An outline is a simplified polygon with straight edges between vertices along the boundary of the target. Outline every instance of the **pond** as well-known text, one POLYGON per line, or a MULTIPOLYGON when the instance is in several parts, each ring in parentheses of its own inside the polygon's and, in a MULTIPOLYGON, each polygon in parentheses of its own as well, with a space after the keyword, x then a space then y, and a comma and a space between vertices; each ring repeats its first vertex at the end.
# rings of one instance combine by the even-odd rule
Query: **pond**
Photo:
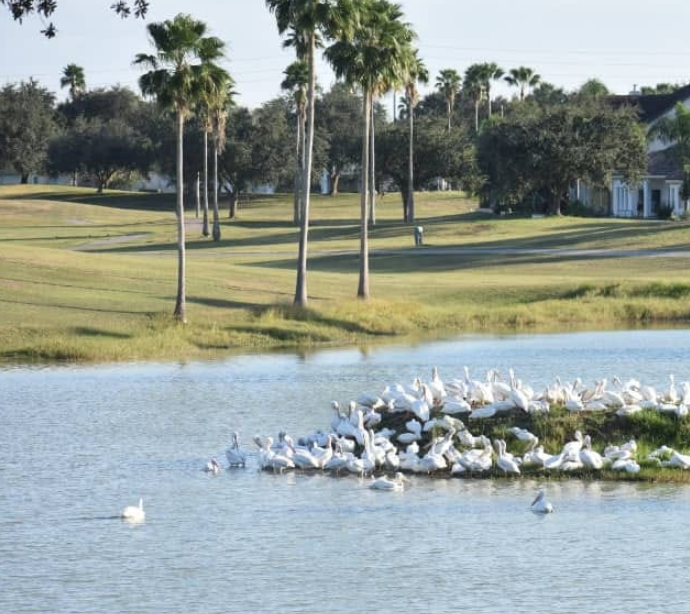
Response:
POLYGON ((252 435, 274 435, 283 428, 295 436, 330 424, 332 399, 345 403, 363 391, 379 392, 387 382, 408 382, 438 366, 442 378, 461 376, 463 364, 478 378, 489 368, 515 369, 517 376, 538 389, 555 378, 634 377, 663 389, 671 372, 678 381, 690 380, 689 330, 462 337, 454 340, 384 348, 240 356, 206 362, 88 366, 3 366, 0 374, 0 612, 109 613, 344 612, 528 612, 552 610, 562 612, 602 611, 615 612, 683 611, 690 599, 690 586, 682 579, 690 562, 690 529, 687 521, 690 487, 566 481, 545 485, 556 512, 544 518, 530 513, 529 505, 539 485, 531 480, 431 480, 417 475, 403 493, 375 492, 357 477, 258 473, 252 435), (248 467, 211 476, 200 470, 212 455, 223 460, 231 430, 238 430, 250 455, 248 467), (116 518, 125 505, 135 504, 143 496, 147 522, 137 526, 116 518))

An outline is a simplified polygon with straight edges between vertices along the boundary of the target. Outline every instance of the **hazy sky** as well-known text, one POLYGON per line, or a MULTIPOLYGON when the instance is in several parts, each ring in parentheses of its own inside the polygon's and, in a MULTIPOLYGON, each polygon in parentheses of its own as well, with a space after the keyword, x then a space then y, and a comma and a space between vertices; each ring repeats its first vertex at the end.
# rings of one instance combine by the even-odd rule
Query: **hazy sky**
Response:
MULTIPOLYGON (((690 0, 658 0, 654 3, 625 0, 402 0, 400 4, 417 32, 419 50, 433 77, 443 68, 456 68, 461 74, 470 63, 493 60, 505 69, 522 65, 533 67, 544 79, 567 89, 575 88, 592 76, 600 79, 616 93, 627 93, 634 85, 690 81, 690 50, 687 26, 690 21, 690 0)), ((140 71, 130 65, 135 53, 150 51, 143 21, 134 19, 121 20, 108 8, 114 0, 60 0, 54 19, 59 35, 51 40, 43 39, 40 19, 28 18, 21 26, 13 22, 5 6, 0 6, 0 83, 13 82, 32 77, 58 93, 61 68, 73 62, 85 67, 88 87, 116 84, 135 86, 140 71)), ((294 58, 291 50, 282 50, 275 23, 263 0, 152 0, 148 20, 159 21, 184 11, 208 23, 213 34, 228 42, 228 67, 236 79, 239 102, 252 107, 279 94, 283 70, 294 58)), ((323 63, 319 63, 319 81, 327 88, 334 78, 323 63)), ((506 94, 509 90, 501 85, 495 91, 506 94)), ((64 99, 65 90, 57 95, 64 99)))

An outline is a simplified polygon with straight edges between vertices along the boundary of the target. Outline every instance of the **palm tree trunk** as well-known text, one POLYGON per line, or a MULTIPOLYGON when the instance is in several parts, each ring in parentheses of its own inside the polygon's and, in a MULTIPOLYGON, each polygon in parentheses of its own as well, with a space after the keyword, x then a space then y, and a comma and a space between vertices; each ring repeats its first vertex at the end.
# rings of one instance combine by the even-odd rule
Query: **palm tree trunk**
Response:
POLYGON ((487 83, 486 88, 487 95, 488 113, 488 117, 492 117, 492 105, 491 94, 490 85, 491 84, 487 83))
POLYGON ((214 189, 213 194, 213 220, 212 237, 215 242, 219 241, 221 237, 220 219, 219 210, 218 170, 218 138, 217 134, 214 134, 213 143, 214 156, 213 175, 214 175, 213 184, 214 189))
POLYGON ((195 213, 195 217, 198 218, 200 217, 201 208, 200 187, 200 174, 201 173, 197 172, 195 188, 196 206, 195 213))
POLYGON ((183 195, 183 149, 184 117, 181 111, 178 110, 177 119, 177 167, 176 171, 177 175, 177 212, 178 234, 178 278, 176 302, 173 316, 183 323, 187 323, 186 312, 186 284, 185 271, 186 267, 185 236, 184 202, 183 195))
POLYGON ((203 213, 202 234, 205 238, 209 236, 209 208, 208 179, 208 131, 204 129, 203 148, 203 179, 204 177, 203 186, 203 213))
POLYGON ((295 156, 294 183, 293 210, 293 223, 298 226, 300 222, 300 183, 302 171, 301 165, 302 159, 302 144, 303 140, 302 133, 302 113, 298 109, 297 118, 297 132, 295 156))
POLYGON ((475 102, 475 132, 478 133, 479 129, 479 107, 480 99, 476 97, 475 102))
POLYGON ((452 105, 450 101, 449 99, 447 102, 447 112, 448 118, 447 129, 449 133, 451 129, 452 105))
POLYGON ((311 172, 314 129, 315 77, 316 31, 311 31, 309 35, 309 49, 307 55, 308 60, 309 78, 307 98, 307 115, 305 161, 302 176, 302 188, 303 206, 300 233, 296 286, 294 304, 299 307, 306 307, 308 303, 307 282, 307 261, 311 172))
POLYGON ((411 106, 408 110, 409 138, 409 149, 408 172, 408 187, 407 200, 404 218, 404 222, 409 223, 414 222, 415 217, 414 196, 414 116, 413 109, 411 106))
POLYGON ((369 223, 374 227, 376 223, 376 187, 375 164, 375 139, 374 116, 374 112, 373 95, 370 107, 369 119, 370 125, 369 152, 370 157, 369 164, 370 179, 369 177, 369 223))
MULTIPOLYGON (((301 173, 304 173, 305 165, 305 160, 307 144, 306 125, 307 118, 306 113, 306 109, 303 109, 301 114, 302 128, 302 142, 300 164, 301 173)), ((300 197, 299 208, 300 224, 304 213, 304 194, 301 190, 301 185, 300 187, 300 197)))
POLYGON ((369 145, 370 107, 371 93, 365 90, 363 97, 363 132, 361 178, 361 227, 360 250, 360 267, 358 292, 357 297, 363 299, 368 299, 370 294, 369 289, 368 233, 367 212, 367 204, 369 157, 369 145))

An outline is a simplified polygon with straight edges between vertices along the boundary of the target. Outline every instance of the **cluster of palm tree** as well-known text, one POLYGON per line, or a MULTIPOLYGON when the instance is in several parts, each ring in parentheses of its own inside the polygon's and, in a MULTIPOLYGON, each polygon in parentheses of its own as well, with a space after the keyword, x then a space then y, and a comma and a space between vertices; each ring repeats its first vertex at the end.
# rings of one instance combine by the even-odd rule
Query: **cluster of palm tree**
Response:
POLYGON ((512 86, 519 88, 519 100, 524 100, 527 89, 537 86, 540 81, 540 75, 536 74, 533 69, 526 67, 513 68, 506 74, 503 69, 493 62, 484 62, 470 65, 465 71, 464 78, 454 69, 449 68, 441 70, 436 80, 436 88, 446 101, 447 111, 448 130, 450 131, 456 98, 462 93, 474 102, 475 118, 475 131, 479 132, 479 109, 482 101, 487 101, 487 113, 490 118, 492 114, 492 102, 491 91, 492 83, 503 78, 505 82, 512 86))
POLYGON ((315 82, 315 59, 317 47, 327 45, 324 54, 337 76, 362 94, 362 128, 360 273, 357 296, 364 299, 369 298, 368 226, 375 222, 373 132, 373 104, 376 98, 393 89, 414 85, 425 72, 413 46, 415 35, 410 25, 404 21, 401 6, 384 0, 266 0, 267 7, 274 14, 279 32, 288 35, 287 44, 295 46, 298 61, 287 69, 283 87, 293 92, 298 119, 296 175, 301 172, 301 182, 296 180, 295 219, 301 223, 296 286, 294 304, 304 308, 308 303, 307 280, 307 255, 314 124, 315 82))
POLYGON ((218 208, 218 154, 222 147, 225 131, 225 119, 232 95, 233 80, 227 71, 217 64, 225 54, 225 43, 216 37, 208 36, 206 24, 188 15, 179 14, 174 19, 151 23, 147 27, 151 42, 155 50, 153 54, 139 53, 133 63, 149 70, 138 79, 143 96, 151 96, 164 108, 173 111, 176 117, 177 133, 176 177, 178 242, 178 283, 174 315, 180 322, 186 322, 186 269, 183 170, 183 140, 185 119, 195 110, 199 113, 204 129, 204 215, 202 233, 208 237, 208 135, 213 134, 214 182, 214 206, 213 239, 220 240, 220 226, 218 208))

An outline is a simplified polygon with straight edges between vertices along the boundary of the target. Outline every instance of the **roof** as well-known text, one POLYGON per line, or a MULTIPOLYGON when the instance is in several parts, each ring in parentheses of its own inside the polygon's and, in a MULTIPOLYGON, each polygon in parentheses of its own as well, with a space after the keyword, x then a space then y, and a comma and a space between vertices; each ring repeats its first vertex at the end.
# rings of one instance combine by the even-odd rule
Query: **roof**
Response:
POLYGON ((607 98, 610 103, 616 108, 627 105, 637 106, 640 118, 643 122, 650 123, 657 119, 673 108, 677 102, 682 102, 690 98, 690 84, 681 88, 670 94, 661 94, 643 95, 639 94, 621 95, 614 95, 607 98))
POLYGON ((668 180, 682 180, 683 176, 682 167, 679 160, 675 154, 673 146, 663 150, 650 153, 648 157, 647 174, 653 176, 664 177, 668 180))

